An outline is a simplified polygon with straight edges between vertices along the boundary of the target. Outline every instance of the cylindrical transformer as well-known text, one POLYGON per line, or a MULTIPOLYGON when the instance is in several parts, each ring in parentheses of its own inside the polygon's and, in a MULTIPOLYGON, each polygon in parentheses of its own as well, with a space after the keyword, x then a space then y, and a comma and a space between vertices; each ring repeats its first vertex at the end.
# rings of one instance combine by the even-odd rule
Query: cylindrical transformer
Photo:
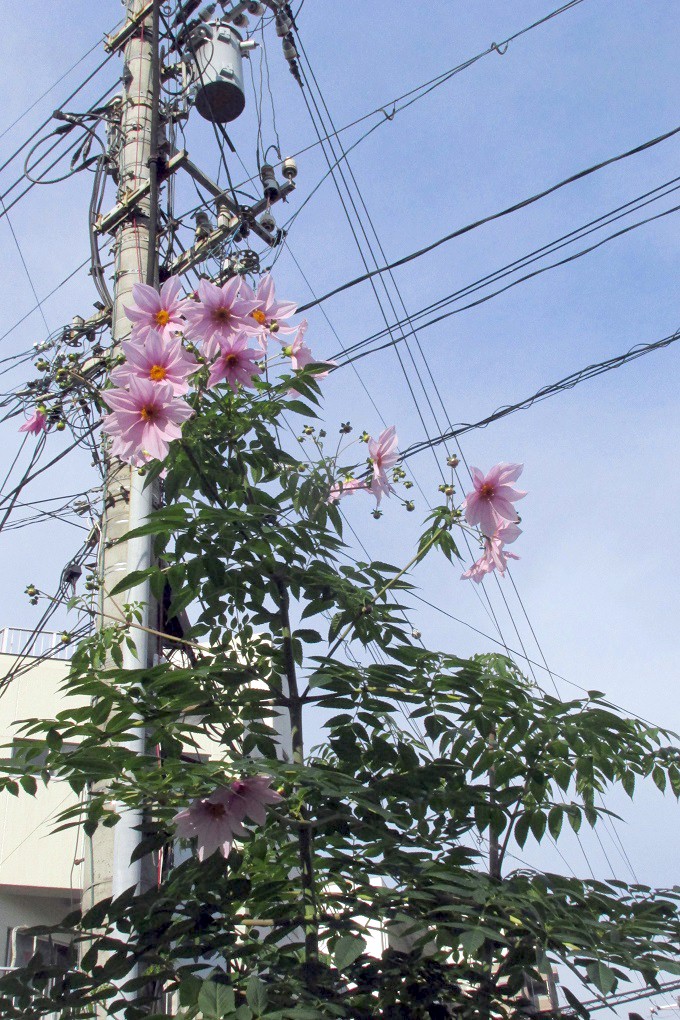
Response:
POLYGON ((219 20, 198 25, 190 37, 190 46, 194 60, 197 83, 195 102, 198 112, 207 120, 216 123, 228 123, 239 117, 245 106, 245 97, 242 65, 241 36, 229 23, 219 20))

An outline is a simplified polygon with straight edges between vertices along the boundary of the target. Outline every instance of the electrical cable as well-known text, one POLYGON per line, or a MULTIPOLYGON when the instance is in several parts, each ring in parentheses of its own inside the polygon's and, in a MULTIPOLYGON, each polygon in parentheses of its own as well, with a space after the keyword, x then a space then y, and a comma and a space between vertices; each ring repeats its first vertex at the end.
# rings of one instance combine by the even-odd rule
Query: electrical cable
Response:
MULTIPOLYGON (((523 642, 518 628, 504 594, 500 585, 500 583, 498 586, 505 605, 508 611, 521 646, 528 662, 528 656, 526 656, 526 650, 523 642)), ((446 409, 443 402, 442 398, 437 386, 436 381, 430 370, 426 359, 423 351, 418 341, 418 347, 428 370, 432 384, 434 387, 443 409, 446 415, 446 409)), ((361 200, 364 207, 364 210, 370 223, 379 245, 379 240, 376 232, 365 204, 361 198, 357 183, 352 172, 348 162, 347 163, 348 168, 354 182, 356 188, 361 200)), ((579 838, 577 834, 577 839, 585 860, 587 867, 588 867, 593 878, 595 877, 588 857, 582 844, 580 837, 579 838)), ((320 90, 318 83, 310 66, 310 72, 323 103, 330 120, 330 115, 328 109, 322 96, 320 90)), ((602 848, 604 855, 609 867, 613 872, 613 868, 610 862, 598 833, 597 838, 599 843, 602 848)), ((526 618, 529 623, 532 634, 538 645, 538 642, 533 628, 531 625, 523 603, 522 604, 523 611, 526 618)), ((311 91, 303 70, 301 68, 301 73, 303 76, 305 85, 307 86, 308 91, 311 91)), ((399 295, 398 287, 390 270, 390 276, 392 280, 394 287, 399 295)), ((309 62, 304 51, 304 47, 300 42, 300 49, 303 54, 309 67, 309 62)), ((428 399, 428 403, 434 416, 434 410, 431 404, 428 399)), ((412 357, 414 368, 417 373, 417 367, 412 357)), ((410 387, 412 395, 415 400, 415 395, 411 387, 410 387)), ((368 243, 368 239, 364 230, 364 235, 368 243)), ((536 681, 535 675, 532 669, 532 673, 534 676, 534 681, 536 681)), ((424 422, 421 413, 421 420, 424 426, 424 422)), ((356 213, 356 206, 352 203, 356 213)), ((515 591, 517 591, 516 587, 513 581, 513 586, 515 587, 515 591)), ((317 114, 320 116, 317 106, 317 114)), ((329 166, 329 171, 333 168, 329 166)), ((344 185, 348 188, 349 193, 349 189, 347 184, 344 185)), ((539 645, 539 651, 542 653, 539 645)), ((333 125, 331 119, 331 127, 333 125)), ((309 104, 307 104, 308 108, 309 110, 309 104)), ((402 300, 402 307, 403 305, 403 298, 402 300)), ((404 306, 404 313, 406 310, 404 306)), ((394 311, 394 306, 392 306, 392 307, 394 311)), ((425 389, 424 385, 422 389, 425 389)), ((462 455, 462 449, 461 451, 461 457, 462 455)), ((517 593, 519 597, 519 593, 517 592, 517 593)), ((311 109, 310 114, 311 116, 311 109)), ((337 189, 337 182, 336 187, 337 189)), ((343 206, 344 208, 344 201, 343 206)), ((356 240, 356 233, 355 238, 356 240)), ((416 338, 417 340, 417 333, 416 338)), ((351 195, 350 198, 351 201, 351 195)), ((381 251, 382 254, 382 248, 381 251)), ((436 415, 435 418, 436 421, 436 415)), ((427 435, 427 429, 426 432, 427 435)))
POLYGON ((478 219, 451 232, 434 242, 386 265, 367 272, 335 288, 323 295, 315 302, 310 302, 300 308, 300 312, 306 311, 320 303, 361 283, 413 261, 445 244, 482 226, 512 214, 533 204, 569 185, 583 179, 604 168, 645 151, 677 135, 680 131, 680 126, 670 131, 638 145, 631 149, 586 168, 537 193, 532 196, 514 203, 497 212, 478 219))
MULTIPOLYGON (((632 224, 575 253, 519 277, 508 284, 482 297, 419 324, 418 329, 422 330, 437 324, 453 316, 481 305, 517 286, 553 269, 567 265, 597 250, 612 241, 650 223, 674 214, 680 211, 680 204, 632 224)), ((395 341, 391 330, 411 324, 431 312, 443 309, 458 300, 458 293, 454 292, 411 316, 405 318, 374 334, 370 337, 346 348, 343 353, 351 355, 346 360, 359 360, 376 352, 393 346, 414 334, 414 329, 395 341), (391 338, 378 346, 370 347, 368 345, 389 336, 391 338)), ((471 285, 475 290, 478 285, 471 285)), ((339 367, 347 362, 342 362, 339 367)))
MULTIPOLYGON (((652 343, 636 345, 623 354, 612 357, 604 361, 592 364, 571 374, 556 382, 543 387, 531 396, 514 404, 506 405, 484 418, 474 423, 464 423, 434 439, 431 444, 437 446, 476 429, 485 428, 490 424, 518 411, 528 409, 536 403, 570 389, 583 382, 620 367, 649 354, 665 348, 680 340, 680 330, 652 343)), ((430 440, 413 444, 401 454, 401 460, 407 460, 431 446, 430 440)))
MULTIPOLYGON (((48 118, 40 124, 29 137, 0 165, 0 173, 8 166, 12 163, 15 158, 37 137, 39 132, 49 125, 53 119, 53 115, 51 113, 48 118)), ((110 52, 91 73, 61 103, 59 109, 61 109, 69 103, 108 63, 112 58, 114 54, 110 52)), ((106 96, 111 90, 110 88, 105 95, 106 96)))

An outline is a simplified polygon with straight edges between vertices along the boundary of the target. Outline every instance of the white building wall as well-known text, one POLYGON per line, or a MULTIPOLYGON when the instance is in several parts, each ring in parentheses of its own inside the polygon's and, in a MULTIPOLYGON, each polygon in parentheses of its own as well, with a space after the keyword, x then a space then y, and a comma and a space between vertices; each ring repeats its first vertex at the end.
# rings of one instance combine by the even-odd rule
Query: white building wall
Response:
MULTIPOLYGON (((64 781, 52 781, 47 788, 40 783, 35 798, 21 790, 17 798, 4 791, 0 796, 0 967, 9 964, 8 932, 16 927, 56 923, 80 902, 84 853, 82 832, 75 828, 53 834, 58 813, 77 802, 77 797, 64 781)), ((31 666, 12 680, 0 701, 0 757, 10 758, 12 741, 20 734, 16 725, 26 718, 50 718, 65 707, 65 697, 61 688, 69 666, 68 661, 27 659, 21 664, 31 666)), ((17 661, 14 655, 0 654, 0 678, 4 678, 17 661)))

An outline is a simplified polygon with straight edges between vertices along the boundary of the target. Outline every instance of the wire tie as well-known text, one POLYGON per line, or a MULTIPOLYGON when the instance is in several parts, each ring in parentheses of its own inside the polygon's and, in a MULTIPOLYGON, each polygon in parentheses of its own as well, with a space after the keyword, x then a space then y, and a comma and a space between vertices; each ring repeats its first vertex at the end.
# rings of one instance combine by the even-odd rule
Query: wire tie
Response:
POLYGON ((499 44, 492 42, 490 49, 496 51, 499 55, 503 56, 507 51, 510 42, 505 41, 507 42, 499 44))
POLYGON ((379 108, 379 112, 382 112, 388 121, 392 121, 396 115, 397 110, 396 109, 396 103, 393 107, 391 114, 387 113, 386 108, 379 108))

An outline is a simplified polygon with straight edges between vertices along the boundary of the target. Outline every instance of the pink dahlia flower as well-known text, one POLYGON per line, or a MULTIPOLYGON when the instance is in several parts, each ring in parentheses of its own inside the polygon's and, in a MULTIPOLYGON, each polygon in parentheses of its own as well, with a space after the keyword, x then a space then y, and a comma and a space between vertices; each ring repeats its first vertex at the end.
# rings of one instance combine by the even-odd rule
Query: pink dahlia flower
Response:
POLYGON ((276 300, 274 281, 269 273, 265 273, 259 281, 255 292, 244 282, 241 296, 252 298, 255 303, 255 307, 250 314, 265 345, 269 334, 288 333, 294 332, 296 327, 292 326, 284 321, 295 314, 297 307, 295 303, 276 300))
POLYGON ((472 526, 479 525, 482 532, 486 537, 493 535, 498 525, 504 522, 517 522, 519 518, 512 504, 525 496, 526 492, 514 488, 511 483, 517 480, 523 469, 523 465, 502 463, 495 465, 485 477, 478 468, 471 467, 474 490, 467 494, 462 506, 467 522, 472 526))
POLYGON ((251 290, 236 276, 220 287, 204 279, 200 280, 197 289, 199 302, 189 302, 185 312, 187 323, 186 335, 189 339, 202 341, 205 358, 212 359, 218 352, 221 344, 227 343, 243 331, 251 335, 257 333, 260 328, 250 315, 257 308, 257 301, 248 297, 247 292, 251 290), (240 296, 240 292, 244 285, 247 289, 245 298, 240 296))
POLYGON ((282 798, 278 793, 270 788, 271 780, 264 775, 234 781, 229 787, 217 789, 209 798, 196 798, 188 808, 173 816, 177 835, 182 838, 197 838, 199 860, 203 860, 218 850, 226 859, 230 853, 234 836, 247 836, 247 831, 241 823, 247 817, 259 825, 266 821, 266 806, 280 802, 282 798))
POLYGON ((22 432, 36 435, 47 430, 47 423, 46 416, 40 410, 36 409, 32 416, 19 428, 19 432, 22 432))
POLYGON ((197 798, 184 810, 173 816, 177 836, 188 839, 197 838, 197 851, 200 862, 218 850, 226 860, 229 855, 235 835, 244 836, 248 834, 238 816, 239 811, 234 812, 234 796, 232 788, 218 788, 209 798, 197 798))
POLYGON ((176 397, 184 394, 189 390, 188 377, 199 368, 196 359, 184 349, 178 337, 166 343, 158 332, 149 331, 144 340, 122 343, 122 350, 127 362, 111 371, 111 380, 117 386, 126 387, 131 377, 147 379, 154 383, 168 382, 172 387, 176 397))
POLYGON ((386 471, 397 463, 399 456, 397 449, 398 439, 396 433, 396 426, 392 426, 385 429, 376 440, 371 438, 368 443, 369 455, 372 463, 373 475, 369 487, 376 499, 378 506, 383 495, 388 495, 392 490, 386 471))
POLYGON ((181 436, 181 424, 193 415, 193 410, 184 400, 174 397, 172 386, 169 382, 154 383, 149 380, 132 376, 129 380, 129 390, 116 389, 105 391, 101 396, 113 411, 103 419, 102 429, 115 439, 112 452, 123 460, 138 464, 150 459, 164 460, 167 456, 169 443, 181 436))
POLYGON ((179 298, 182 284, 178 277, 171 277, 163 285, 159 293, 151 286, 144 284, 135 284, 132 289, 132 295, 135 303, 134 307, 125 307, 125 311, 132 324, 132 339, 145 339, 150 330, 159 332, 164 340, 171 341, 177 332, 184 328, 183 314, 188 302, 179 298))
POLYGON ((365 483, 353 478, 347 478, 333 485, 327 499, 328 503, 337 502, 344 496, 351 496, 358 490, 367 488, 365 483))
POLYGON ((503 577, 505 573, 509 559, 519 560, 519 556, 505 550, 504 546, 513 542, 520 536, 521 530, 516 524, 504 522, 498 525, 491 538, 485 538, 483 556, 461 575, 461 579, 471 579, 478 583, 483 580, 484 576, 495 569, 503 577))
POLYGON ((246 817, 258 824, 263 824, 266 819, 266 805, 275 804, 282 802, 282 796, 271 788, 271 778, 266 776, 255 776, 235 781, 231 784, 232 798, 232 810, 235 816, 241 821, 246 817))
POLYGON ((248 347, 248 336, 244 333, 240 333, 228 340, 220 342, 220 354, 211 367, 208 385, 211 387, 224 380, 235 393, 239 384, 245 387, 252 387, 254 377, 262 372, 262 368, 257 364, 257 359, 262 357, 261 351, 248 347))

